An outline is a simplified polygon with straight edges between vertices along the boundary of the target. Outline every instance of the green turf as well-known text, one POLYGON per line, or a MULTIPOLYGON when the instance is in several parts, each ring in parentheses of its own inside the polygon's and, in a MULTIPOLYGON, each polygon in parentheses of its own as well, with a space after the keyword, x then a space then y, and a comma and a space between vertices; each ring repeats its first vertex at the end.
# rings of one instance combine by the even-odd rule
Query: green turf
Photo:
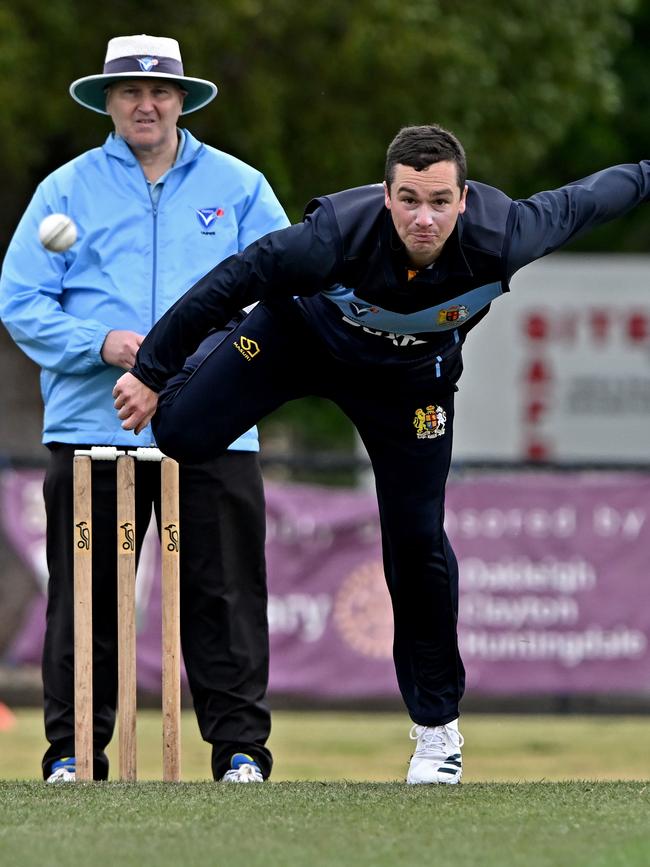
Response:
MULTIPOLYGON (((645 717, 593 716, 480 715, 467 713, 460 721, 464 737, 465 782, 557 781, 579 779, 618 780, 650 780, 650 750, 648 746, 648 723, 645 717)), ((274 712, 270 744, 275 757, 274 780, 331 781, 342 780, 383 782, 403 780, 413 743, 408 739, 409 721, 404 713, 377 714, 318 712, 303 713, 274 712)), ((37 709, 16 710, 16 723, 11 730, 0 731, 0 779, 36 779, 44 746, 42 715, 37 709)), ((138 714, 138 762, 140 779, 153 780, 161 778, 161 715, 149 710, 138 714)), ((183 781, 198 781, 210 778, 209 747, 201 741, 193 714, 189 710, 183 714, 182 751, 183 781)), ((115 740, 109 751, 113 769, 116 765, 115 740)))
POLYGON ((3 867, 139 865, 270 865, 303 867, 373 865, 391 867, 449 864, 459 867, 509 867, 514 864, 529 867, 646 867, 650 857, 650 786, 640 782, 500 784, 464 784, 459 787, 409 787, 395 783, 276 783, 242 786, 208 783, 173 784, 149 783, 130 785, 115 783, 51 786, 38 782, 0 782, 0 849, 3 867))
MULTIPOLYGON (((232 786, 209 782, 209 748, 200 739, 192 712, 183 714, 183 779, 200 781, 167 785, 150 781, 160 777, 161 715, 146 710, 138 718, 139 775, 145 781, 133 786, 116 783, 52 786, 34 781, 44 743, 40 710, 16 710, 16 725, 0 733, 0 864, 4 867, 96 867, 234 865, 369 867, 449 864, 453 867, 643 867, 650 864, 650 765, 646 721, 643 717, 515 716, 465 715, 461 721, 464 738, 465 781, 461 787, 406 787, 402 781, 412 745, 408 738, 409 721, 404 714, 320 713, 274 713, 271 746, 275 756, 274 781, 260 786, 232 786)), ((109 750, 115 768, 115 744, 109 750)))

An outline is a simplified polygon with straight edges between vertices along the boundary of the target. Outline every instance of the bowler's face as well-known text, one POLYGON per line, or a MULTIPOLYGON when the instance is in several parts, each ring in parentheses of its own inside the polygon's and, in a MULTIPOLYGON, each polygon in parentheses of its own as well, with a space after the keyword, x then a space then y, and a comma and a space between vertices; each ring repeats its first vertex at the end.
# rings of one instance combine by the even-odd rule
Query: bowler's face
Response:
POLYGON ((173 82, 164 80, 138 79, 130 79, 109 86, 106 104, 106 109, 112 117, 116 133, 122 137, 134 151, 162 151, 177 145, 177 122, 183 107, 184 92, 173 82))
POLYGON ((467 187, 461 191, 458 185, 456 164, 451 161, 440 161, 420 171, 399 163, 395 168, 394 177, 389 190, 385 182, 385 204, 390 211, 397 234, 405 246, 409 260, 417 268, 425 267, 435 261, 453 230, 459 215, 465 211, 467 187))

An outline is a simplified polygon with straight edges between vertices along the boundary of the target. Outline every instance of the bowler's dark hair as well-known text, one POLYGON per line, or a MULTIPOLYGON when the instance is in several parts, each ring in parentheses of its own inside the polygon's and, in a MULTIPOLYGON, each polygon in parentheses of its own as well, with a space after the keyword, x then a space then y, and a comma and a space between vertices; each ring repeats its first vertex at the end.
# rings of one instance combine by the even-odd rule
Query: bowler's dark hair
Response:
POLYGON ((397 164, 405 165, 420 171, 437 162, 446 161, 454 162, 457 167, 457 179, 460 190, 464 190, 467 174, 466 156, 463 147, 453 134, 437 125, 407 126, 400 130, 389 146, 386 157, 385 178, 389 191, 394 179, 394 171, 397 164))

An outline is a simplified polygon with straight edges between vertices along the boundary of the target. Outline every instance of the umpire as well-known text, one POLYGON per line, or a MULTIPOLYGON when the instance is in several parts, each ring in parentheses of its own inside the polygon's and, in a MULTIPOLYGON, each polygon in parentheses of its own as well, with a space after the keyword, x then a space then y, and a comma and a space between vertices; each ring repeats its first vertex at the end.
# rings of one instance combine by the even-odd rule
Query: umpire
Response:
MULTIPOLYGON (((49 747, 43 759, 43 776, 52 783, 75 780, 73 678, 72 462, 75 448, 99 444, 132 447, 138 442, 115 418, 110 392, 120 371, 131 368, 144 333, 210 267, 272 230, 287 226, 288 220, 267 181, 259 172, 231 156, 200 142, 177 124, 179 117, 204 107, 217 95, 214 83, 185 75, 176 39, 141 35, 110 39, 102 73, 73 81, 70 95, 85 108, 111 116, 114 128, 103 145, 84 153, 46 178, 39 186, 12 239, 5 258, 0 286, 0 315, 16 342, 40 367, 45 410, 43 440, 50 452, 44 490, 47 514, 48 602, 43 668, 45 725, 49 747), (52 212, 68 212, 79 226, 80 240, 66 253, 50 255, 38 244, 38 222, 52 212)), ((184 659, 201 734, 212 747, 212 776, 231 782, 261 782, 271 772, 272 756, 266 745, 271 717, 265 698, 268 676, 268 633, 264 551, 265 509, 256 430, 242 430, 229 447, 200 466, 192 455, 180 467, 181 573, 181 636, 184 659)), ((94 779, 107 779, 109 769, 105 748, 113 734, 116 700, 116 615, 115 468, 99 462, 93 468, 94 589, 94 779)), ((136 470, 137 552, 153 511, 160 517, 160 472, 155 465, 140 461, 136 470)), ((154 445, 153 434, 147 428, 139 444, 154 445)))

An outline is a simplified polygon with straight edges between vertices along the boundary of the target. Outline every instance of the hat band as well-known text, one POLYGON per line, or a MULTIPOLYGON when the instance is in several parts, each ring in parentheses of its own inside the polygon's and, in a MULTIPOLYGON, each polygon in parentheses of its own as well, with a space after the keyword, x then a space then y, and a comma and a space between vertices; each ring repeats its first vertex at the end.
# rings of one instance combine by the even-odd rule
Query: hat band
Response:
POLYGON ((177 76, 184 76, 182 63, 175 59, 167 57, 157 57, 150 55, 141 55, 117 58, 105 63, 103 72, 106 74, 114 74, 126 72, 143 73, 171 74, 177 76))

